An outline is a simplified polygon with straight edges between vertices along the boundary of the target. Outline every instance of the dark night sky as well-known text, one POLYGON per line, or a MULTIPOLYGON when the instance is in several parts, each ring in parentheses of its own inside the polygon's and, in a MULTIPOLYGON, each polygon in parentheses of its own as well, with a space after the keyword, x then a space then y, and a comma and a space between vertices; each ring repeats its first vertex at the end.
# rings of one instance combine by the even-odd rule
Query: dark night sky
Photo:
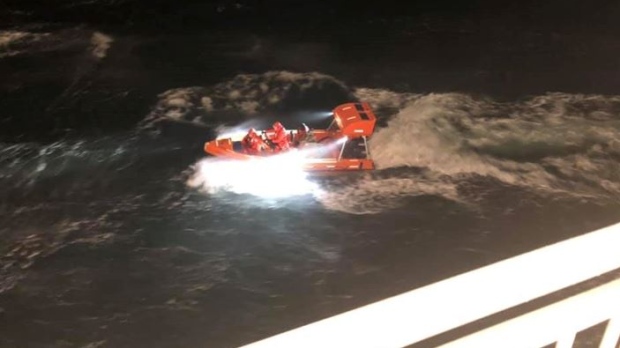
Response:
POLYGON ((34 1, 12 0, 1 0, 0 5, 2 23, 9 24, 21 21, 53 21, 67 23, 83 23, 114 27, 118 30, 181 30, 220 27, 252 27, 259 30, 282 25, 302 27, 318 23, 325 26, 336 26, 342 22, 368 25, 367 20, 406 18, 413 22, 423 16, 450 18, 456 21, 466 19, 477 22, 482 25, 497 20, 505 21, 506 25, 533 26, 550 29, 612 31, 620 27, 617 20, 620 16, 620 3, 616 1, 588 1, 566 0, 536 1, 532 0, 518 1, 493 1, 489 0, 463 1, 438 0, 365 2, 357 1, 328 1, 316 2, 296 0, 220 0, 216 1, 112 0, 87 1, 81 0, 34 1))

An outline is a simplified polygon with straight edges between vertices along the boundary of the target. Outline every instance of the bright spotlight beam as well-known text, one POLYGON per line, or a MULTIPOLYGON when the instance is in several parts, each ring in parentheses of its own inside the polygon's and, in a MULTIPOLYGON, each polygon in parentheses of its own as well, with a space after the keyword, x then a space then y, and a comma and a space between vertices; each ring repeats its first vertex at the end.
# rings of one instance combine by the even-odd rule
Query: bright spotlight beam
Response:
POLYGON ((294 114, 294 117, 296 121, 314 123, 312 122, 322 121, 333 116, 333 112, 331 111, 304 111, 306 112, 301 112, 294 114))
POLYGON ((209 192, 228 191, 240 194, 249 194, 264 198, 282 198, 316 193, 318 189, 316 184, 308 180, 307 174, 303 169, 305 154, 301 152, 292 151, 285 154, 247 160, 204 160, 198 163, 194 175, 190 180, 190 186, 201 186, 209 192))
POLYGON ((328 145, 308 148, 300 150, 294 149, 284 153, 265 157, 257 157, 247 160, 238 160, 206 159, 199 162, 195 167, 195 172, 188 182, 188 186, 204 188, 208 193, 216 193, 222 191, 227 191, 242 194, 250 194, 258 197, 270 199, 307 195, 320 195, 321 191, 316 183, 309 180, 308 175, 304 168, 307 160, 317 154, 341 145, 348 139, 344 137, 328 145))

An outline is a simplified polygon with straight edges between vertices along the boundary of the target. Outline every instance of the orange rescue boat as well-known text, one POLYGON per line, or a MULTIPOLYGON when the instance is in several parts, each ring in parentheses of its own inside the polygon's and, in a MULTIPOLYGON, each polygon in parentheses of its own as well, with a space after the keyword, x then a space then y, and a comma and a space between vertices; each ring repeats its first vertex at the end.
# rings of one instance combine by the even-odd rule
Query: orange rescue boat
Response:
MULTIPOLYGON (((303 157, 303 166, 306 171, 346 171, 371 170, 375 168, 374 163, 371 158, 368 146, 368 138, 373 134, 376 121, 376 117, 367 102, 342 104, 333 109, 333 121, 327 129, 311 129, 304 141, 285 152, 275 153, 271 151, 264 151, 259 155, 249 155, 244 152, 241 142, 243 136, 218 138, 205 143, 204 148, 205 152, 214 156, 226 158, 233 160, 248 160, 296 151, 300 151, 303 157)), ((295 144, 298 137, 298 130, 290 130, 288 135, 291 144, 295 144)), ((260 131, 259 133, 264 141, 269 143, 270 131, 260 131)))

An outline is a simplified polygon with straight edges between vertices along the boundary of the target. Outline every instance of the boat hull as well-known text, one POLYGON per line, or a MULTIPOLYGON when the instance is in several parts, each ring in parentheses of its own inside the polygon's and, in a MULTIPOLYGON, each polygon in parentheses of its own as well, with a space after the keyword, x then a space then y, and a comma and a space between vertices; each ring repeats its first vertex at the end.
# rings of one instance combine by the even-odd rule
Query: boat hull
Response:
MULTIPOLYGON (((336 157, 332 158, 306 158, 303 163, 304 170, 309 171, 350 171, 371 170, 375 169, 374 162, 370 159, 339 159, 336 157)), ((236 151, 234 148, 234 142, 229 138, 225 139, 218 139, 207 142, 204 146, 204 151, 209 154, 218 157, 233 160, 248 160, 264 158, 273 155, 268 153, 264 156, 250 155, 236 151)))

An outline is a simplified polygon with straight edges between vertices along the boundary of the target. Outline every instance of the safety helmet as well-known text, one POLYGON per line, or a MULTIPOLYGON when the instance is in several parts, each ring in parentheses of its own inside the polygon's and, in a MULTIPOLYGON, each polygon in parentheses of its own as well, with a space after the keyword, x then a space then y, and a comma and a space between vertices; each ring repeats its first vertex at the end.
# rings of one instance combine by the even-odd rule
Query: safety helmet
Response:
POLYGON ((254 129, 252 127, 248 132, 244 138, 245 141, 251 141, 253 139, 257 137, 257 135, 254 129))

